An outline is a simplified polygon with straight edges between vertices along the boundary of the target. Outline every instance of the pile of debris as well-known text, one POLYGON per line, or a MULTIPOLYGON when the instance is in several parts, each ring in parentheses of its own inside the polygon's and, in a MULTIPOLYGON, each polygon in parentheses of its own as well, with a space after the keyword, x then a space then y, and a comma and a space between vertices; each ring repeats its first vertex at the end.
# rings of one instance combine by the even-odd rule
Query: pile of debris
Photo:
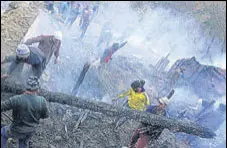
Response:
POLYGON ((226 71, 227 70, 212 66, 203 65, 198 62, 195 57, 193 57, 189 59, 183 59, 179 60, 173 65, 168 73, 173 73, 175 69, 181 67, 185 69, 183 76, 183 80, 188 87, 192 89, 193 92, 202 98, 204 98, 208 100, 210 100, 214 98, 219 98, 225 95, 226 95, 226 71))

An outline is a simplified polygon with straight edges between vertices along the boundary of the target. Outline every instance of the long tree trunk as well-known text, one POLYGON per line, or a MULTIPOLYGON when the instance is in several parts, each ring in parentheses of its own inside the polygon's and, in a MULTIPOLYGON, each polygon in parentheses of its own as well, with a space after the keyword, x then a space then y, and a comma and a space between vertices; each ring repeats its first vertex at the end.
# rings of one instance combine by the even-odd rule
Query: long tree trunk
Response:
MULTIPOLYGON (((175 132, 182 132, 199 136, 205 138, 213 138, 216 134, 209 129, 201 126, 192 122, 180 120, 172 119, 157 115, 146 112, 142 112, 125 108, 119 107, 96 101, 92 101, 88 99, 83 99, 78 97, 74 97, 66 94, 50 92, 40 88, 39 95, 45 97, 48 101, 53 102, 75 106, 75 107, 83 109, 87 109, 95 112, 99 112, 105 115, 110 116, 127 117, 128 119, 132 119, 134 120, 152 125, 158 125, 168 129, 175 132)), ((3 92, 7 92, 17 94, 21 94, 25 90, 25 86, 16 83, 12 81, 6 80, 1 79, 1 91, 3 92)))

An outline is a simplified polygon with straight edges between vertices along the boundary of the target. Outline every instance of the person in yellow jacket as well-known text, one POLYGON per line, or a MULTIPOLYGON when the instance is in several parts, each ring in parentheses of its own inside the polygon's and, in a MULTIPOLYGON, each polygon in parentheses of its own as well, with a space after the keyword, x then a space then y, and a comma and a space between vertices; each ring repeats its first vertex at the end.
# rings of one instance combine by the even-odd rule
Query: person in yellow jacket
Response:
POLYGON ((147 107, 148 106, 150 105, 150 101, 148 95, 146 93, 144 88, 143 87, 145 83, 145 81, 143 80, 138 80, 134 81, 131 85, 131 89, 126 92, 121 94, 116 98, 112 100, 116 100, 122 98, 126 96, 128 96, 128 106, 132 109, 141 111, 145 111, 147 107))

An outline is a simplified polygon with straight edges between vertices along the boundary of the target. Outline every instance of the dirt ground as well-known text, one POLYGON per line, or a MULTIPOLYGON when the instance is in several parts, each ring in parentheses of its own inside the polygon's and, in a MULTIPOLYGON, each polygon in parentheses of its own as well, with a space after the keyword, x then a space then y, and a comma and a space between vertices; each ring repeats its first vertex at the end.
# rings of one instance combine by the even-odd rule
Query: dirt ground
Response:
POLYGON ((27 2, 23 1, 25 2, 11 2, 10 5, 9 10, 5 11, 1 16, 1 60, 3 60, 6 55, 10 55, 14 54, 15 47, 18 45, 25 35, 35 19, 39 12, 38 9, 42 6, 41 2, 27 2))

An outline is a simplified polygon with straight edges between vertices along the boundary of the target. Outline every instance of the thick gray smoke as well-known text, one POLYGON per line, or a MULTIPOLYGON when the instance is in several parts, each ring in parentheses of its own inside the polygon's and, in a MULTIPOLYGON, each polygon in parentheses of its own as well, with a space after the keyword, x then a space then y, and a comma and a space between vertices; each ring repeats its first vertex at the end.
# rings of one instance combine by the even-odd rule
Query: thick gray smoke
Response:
MULTIPOLYGON (((47 14, 42 11, 33 24, 24 39, 43 34, 51 34, 55 31, 59 30, 63 32, 63 37, 62 46, 60 50, 60 63, 55 66, 51 60, 42 77, 44 82, 48 79, 48 83, 43 83, 43 87, 44 87, 52 91, 58 91, 70 94, 77 80, 85 62, 93 60, 102 54, 105 48, 103 45, 100 49, 96 47, 101 30, 104 24, 109 20, 113 35, 113 39, 110 43, 127 40, 128 44, 117 52, 113 57, 122 56, 126 58, 131 58, 133 57, 139 60, 143 65, 145 67, 150 64, 155 65, 160 58, 170 53, 169 59, 170 63, 169 67, 177 60, 183 58, 188 58, 195 56, 200 63, 210 65, 217 66, 226 69, 226 55, 219 56, 218 49, 222 48, 219 41, 215 39, 211 45, 210 43, 212 39, 203 32, 197 22, 192 17, 176 13, 169 9, 157 8, 148 11, 143 17, 130 8, 129 2, 108 2, 107 4, 100 7, 98 15, 92 20, 88 28, 87 32, 83 41, 79 41, 80 31, 77 20, 70 29, 63 24, 57 22, 47 14), (212 51, 212 54, 205 55, 208 48, 212 51)), ((170 108, 181 109, 191 106, 195 106, 199 98, 194 94, 185 88, 176 89, 176 93, 171 100, 170 108)), ((216 131, 217 135, 218 135, 216 139, 207 141, 203 139, 199 141, 203 147, 219 147, 225 143, 226 143, 225 136, 221 131, 225 131, 225 127, 226 121, 216 131)), ((105 93, 104 102, 110 102, 110 97, 105 93)), ((86 92, 97 96, 93 90, 88 89, 86 92)), ((226 104, 224 100, 225 96, 219 101, 226 104)), ((172 110, 176 115, 178 111, 173 109, 172 110)))
MULTIPOLYGON (((119 52, 116 53, 116 57, 118 55, 130 56, 134 55, 137 57, 142 57, 142 59, 147 64, 155 64, 160 57, 170 53, 169 59, 171 63, 168 65, 170 66, 178 59, 185 57, 185 58, 195 56, 197 60, 203 64, 213 65, 224 68, 226 68, 225 55, 220 56, 218 53, 212 53, 211 58, 205 54, 208 47, 211 51, 218 51, 221 45, 216 39, 211 45, 209 45, 211 38, 202 30, 197 22, 191 17, 181 14, 180 15, 172 12, 173 11, 160 8, 152 9, 145 14, 142 21, 139 21, 140 18, 136 12, 130 8, 129 2, 109 2, 105 7, 101 7, 98 15, 90 24, 85 38, 84 45, 90 44, 91 46, 88 53, 89 58, 92 59, 98 53, 102 53, 103 49, 95 49, 96 44, 102 27, 107 21, 111 21, 111 27, 115 38, 111 41, 128 40, 128 45, 119 52)), ((36 28, 30 30, 26 37, 42 34, 49 34, 56 30, 60 30, 63 31, 64 38, 63 47, 60 53, 67 55, 69 51, 72 52, 72 47, 75 51, 77 47, 73 46, 72 42, 75 42, 79 35, 80 31, 76 23, 71 29, 66 28, 63 24, 59 25, 52 19, 44 13, 40 13, 40 15, 37 19, 32 28, 36 28), (70 42, 70 46, 66 44, 70 42), (52 27, 45 27, 50 26, 52 27)))

